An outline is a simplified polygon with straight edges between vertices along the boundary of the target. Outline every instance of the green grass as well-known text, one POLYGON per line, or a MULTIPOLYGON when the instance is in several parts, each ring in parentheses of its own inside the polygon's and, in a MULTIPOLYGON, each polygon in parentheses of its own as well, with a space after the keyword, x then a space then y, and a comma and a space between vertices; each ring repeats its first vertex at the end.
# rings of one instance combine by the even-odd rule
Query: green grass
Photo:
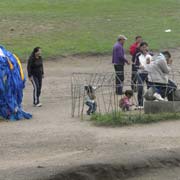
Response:
POLYGON ((136 113, 132 114, 132 113, 117 112, 111 112, 113 113, 102 114, 98 113, 91 116, 91 121, 93 121, 96 125, 101 126, 122 126, 136 124, 142 124, 153 123, 161 121, 172 120, 179 120, 180 118, 180 113, 168 113, 152 114, 148 114, 136 113))
POLYGON ((180 30, 179 26, 180 22, 180 0, 150 0, 152 1, 139 0, 72 0, 0 0, 0 13, 1 21, 0 26, 1 32, 0 41, 6 48, 20 56, 24 60, 29 55, 33 47, 40 46, 43 48, 43 54, 45 58, 50 57, 80 53, 111 53, 112 47, 116 40, 117 34, 125 34, 128 38, 125 48, 127 49, 130 44, 134 41, 134 36, 141 34, 147 42, 148 41, 151 49, 173 48, 180 45, 180 30), (172 33, 165 33, 164 29, 172 29, 172 33))

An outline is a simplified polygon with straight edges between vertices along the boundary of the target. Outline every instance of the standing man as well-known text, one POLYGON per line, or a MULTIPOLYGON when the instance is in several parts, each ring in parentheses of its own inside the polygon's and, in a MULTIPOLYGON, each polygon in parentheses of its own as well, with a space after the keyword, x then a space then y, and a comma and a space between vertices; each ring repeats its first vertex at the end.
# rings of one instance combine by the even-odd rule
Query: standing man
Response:
POLYGON ((124 76, 124 67, 125 63, 130 64, 130 62, 126 59, 125 54, 125 52, 123 46, 125 42, 128 39, 123 35, 119 35, 117 41, 114 46, 113 49, 112 58, 112 62, 114 65, 114 67, 116 75, 116 94, 118 95, 122 95, 123 86, 124 76))
POLYGON ((136 36, 135 38, 135 42, 130 46, 129 51, 132 57, 136 52, 136 50, 139 46, 142 41, 143 41, 142 36, 136 36))
POLYGON ((131 83, 131 87, 134 92, 136 92, 137 88, 136 90, 137 75, 137 69, 135 63, 136 54, 140 52, 139 47, 140 44, 143 40, 141 36, 136 36, 135 38, 135 42, 130 46, 129 51, 132 57, 132 68, 131 83))

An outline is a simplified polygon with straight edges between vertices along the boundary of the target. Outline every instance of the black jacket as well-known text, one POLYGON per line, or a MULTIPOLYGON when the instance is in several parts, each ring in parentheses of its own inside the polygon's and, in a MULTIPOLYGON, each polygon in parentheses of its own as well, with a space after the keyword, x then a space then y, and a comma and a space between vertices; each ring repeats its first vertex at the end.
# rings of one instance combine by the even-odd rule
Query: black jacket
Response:
POLYGON ((44 74, 43 65, 43 60, 41 56, 40 56, 38 60, 35 56, 33 56, 31 55, 28 60, 27 69, 28 73, 28 77, 31 77, 33 75, 42 75, 44 74))

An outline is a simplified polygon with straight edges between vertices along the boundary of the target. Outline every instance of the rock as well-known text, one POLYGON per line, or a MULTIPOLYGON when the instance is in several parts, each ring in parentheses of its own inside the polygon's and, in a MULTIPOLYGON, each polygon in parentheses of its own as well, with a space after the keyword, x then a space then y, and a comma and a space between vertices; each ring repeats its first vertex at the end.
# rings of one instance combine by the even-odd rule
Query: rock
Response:
POLYGON ((164 113, 168 112, 166 113, 173 112, 180 112, 180 101, 145 101, 144 104, 144 111, 146 114, 151 113, 164 113))

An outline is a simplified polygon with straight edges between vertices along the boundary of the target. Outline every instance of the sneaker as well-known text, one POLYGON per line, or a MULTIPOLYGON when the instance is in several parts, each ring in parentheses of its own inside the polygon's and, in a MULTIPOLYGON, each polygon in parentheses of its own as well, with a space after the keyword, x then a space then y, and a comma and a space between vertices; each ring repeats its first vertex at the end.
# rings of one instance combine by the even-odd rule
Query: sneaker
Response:
POLYGON ((38 107, 41 107, 42 105, 43 104, 39 103, 34 106, 38 107))
POLYGON ((138 110, 143 110, 144 108, 144 106, 138 106, 138 110))
POLYGON ((143 110, 145 108, 142 106, 137 106, 133 109, 136 110, 143 110))
POLYGON ((165 101, 165 99, 161 97, 161 95, 157 93, 155 93, 154 92, 153 97, 157 99, 155 100, 164 101, 165 101))

